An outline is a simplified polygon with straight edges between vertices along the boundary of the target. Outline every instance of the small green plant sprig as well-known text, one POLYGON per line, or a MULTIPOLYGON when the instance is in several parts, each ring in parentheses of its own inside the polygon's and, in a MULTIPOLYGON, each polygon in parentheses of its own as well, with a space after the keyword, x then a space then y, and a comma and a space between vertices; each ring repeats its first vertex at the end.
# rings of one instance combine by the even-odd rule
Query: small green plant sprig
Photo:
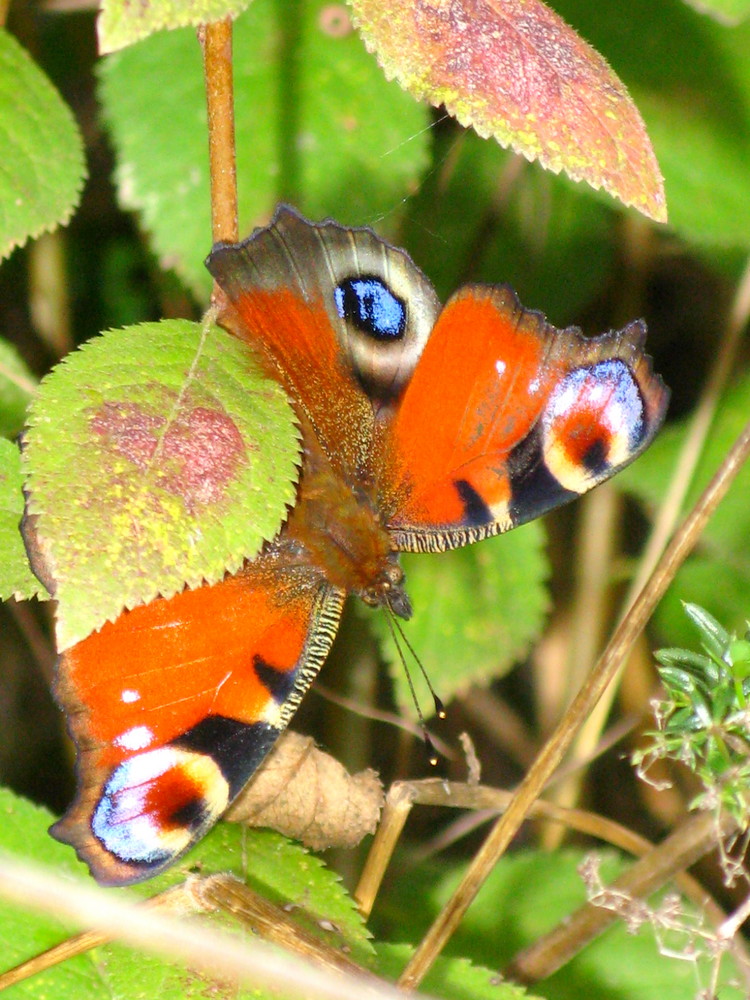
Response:
POLYGON ((657 732, 649 734, 654 742, 650 747, 634 754, 634 762, 642 773, 657 759, 672 759, 686 765, 699 779, 705 790, 691 803, 691 808, 710 809, 731 814, 741 831, 750 827, 750 630, 740 639, 729 633, 707 611, 695 604, 685 603, 684 610, 700 634, 702 653, 680 648, 667 648, 656 652, 659 673, 668 696, 656 705, 657 732))

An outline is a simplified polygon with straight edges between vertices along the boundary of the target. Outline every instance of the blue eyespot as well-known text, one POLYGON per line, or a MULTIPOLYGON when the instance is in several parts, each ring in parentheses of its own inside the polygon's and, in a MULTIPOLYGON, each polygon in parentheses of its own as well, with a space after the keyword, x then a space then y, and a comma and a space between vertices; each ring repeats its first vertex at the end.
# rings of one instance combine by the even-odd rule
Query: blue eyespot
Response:
POLYGON ((363 276, 345 279, 334 290, 334 300, 339 316, 376 340, 400 339, 404 335, 406 324, 406 308, 404 302, 393 293, 382 279, 372 276, 363 276))

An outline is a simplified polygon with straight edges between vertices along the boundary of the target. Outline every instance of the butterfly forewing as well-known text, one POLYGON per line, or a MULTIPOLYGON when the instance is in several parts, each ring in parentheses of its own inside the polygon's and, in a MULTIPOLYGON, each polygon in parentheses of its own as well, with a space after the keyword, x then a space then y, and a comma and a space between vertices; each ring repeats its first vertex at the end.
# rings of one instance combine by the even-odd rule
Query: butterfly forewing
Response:
POLYGON ((210 828, 242 788, 283 729, 325 657, 336 629, 344 596, 319 576, 281 573, 272 558, 262 558, 221 583, 192 590, 132 610, 62 654, 55 693, 66 711, 78 751, 78 794, 67 815, 52 829, 55 836, 73 845, 101 884, 121 884, 149 877, 170 864, 210 828))
POLYGON ((392 247, 368 229, 348 229, 330 221, 313 226, 287 206, 280 206, 271 225, 237 245, 217 244, 207 259, 207 266, 231 303, 221 322, 260 352, 272 372, 306 416, 332 465, 344 475, 352 475, 369 463, 376 400, 388 401, 398 395, 412 373, 440 308, 431 285, 404 251, 392 247))

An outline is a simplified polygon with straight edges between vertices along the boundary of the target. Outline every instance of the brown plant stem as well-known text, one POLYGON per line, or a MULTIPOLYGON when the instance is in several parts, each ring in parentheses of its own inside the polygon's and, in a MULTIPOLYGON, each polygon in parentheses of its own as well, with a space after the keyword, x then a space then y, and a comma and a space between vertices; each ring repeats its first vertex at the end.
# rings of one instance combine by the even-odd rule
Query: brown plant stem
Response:
POLYGON ((257 893, 232 875, 224 873, 195 880, 193 890, 204 909, 212 909, 230 913, 255 934, 267 941, 314 961, 317 966, 370 978, 370 974, 346 955, 342 946, 336 947, 335 932, 330 933, 334 943, 327 944, 303 928, 291 915, 257 893))
POLYGON ((57 875, 0 852, 0 895, 16 904, 85 926, 105 936, 161 956, 186 963, 190 968, 218 978, 222 983, 235 980, 252 988, 312 1000, 403 1000, 403 994, 390 984, 366 974, 353 975, 340 969, 335 972, 269 945, 249 935, 242 938, 199 922, 180 920, 144 906, 125 902, 124 898, 57 875))
MULTIPOLYGON (((368 918, 397 840, 414 805, 420 805, 467 809, 477 812, 504 811, 513 800, 513 792, 487 786, 450 782, 440 779, 425 779, 417 781, 396 781, 389 790, 379 826, 354 896, 362 916, 368 918)), ((655 848, 651 842, 615 821, 588 811, 565 807, 539 798, 530 809, 529 818, 546 820, 599 840, 637 857, 651 854, 655 848)), ((681 891, 699 908, 703 909, 713 924, 720 928, 726 922, 726 916, 696 879, 684 872, 677 872, 675 877, 681 891)))
MULTIPOLYGON (((610 482, 584 497, 579 514, 577 536, 574 546, 576 555, 574 596, 568 632, 566 682, 563 702, 557 718, 588 675, 605 640, 609 608, 612 599, 610 574, 615 554, 616 529, 622 516, 622 501, 610 482)), ((585 772, 581 769, 574 771, 548 794, 557 804, 573 807, 579 799, 585 772)), ((553 850, 559 846, 565 833, 564 827, 552 826, 543 829, 541 838, 544 849, 553 850)), ((588 746, 589 752, 594 752, 595 746, 588 746)))
POLYGON ((213 242, 238 242, 238 222, 232 60, 232 21, 227 19, 201 26, 198 35, 203 52, 205 86, 207 103, 212 227, 213 242))
POLYGON ((459 886, 422 941, 402 974, 399 984, 411 989, 418 985, 459 924, 466 911, 497 861, 501 857, 590 712, 616 674, 620 665, 668 587, 678 569, 697 542, 704 527, 750 453, 750 421, 745 427, 704 492, 665 550, 648 582, 613 635, 602 655, 558 726, 540 753, 518 789, 515 799, 495 825, 470 865, 459 886))
MULTIPOLYGON (((621 606, 625 613, 650 576, 674 529, 700 459, 723 392, 733 373, 736 359, 750 314, 750 259, 737 286, 714 361, 689 424, 669 486, 655 517, 652 529, 641 558, 637 573, 621 606)), ((606 723, 616 691, 614 683, 606 692, 577 735, 571 754, 572 759, 585 757, 596 744, 606 723)))

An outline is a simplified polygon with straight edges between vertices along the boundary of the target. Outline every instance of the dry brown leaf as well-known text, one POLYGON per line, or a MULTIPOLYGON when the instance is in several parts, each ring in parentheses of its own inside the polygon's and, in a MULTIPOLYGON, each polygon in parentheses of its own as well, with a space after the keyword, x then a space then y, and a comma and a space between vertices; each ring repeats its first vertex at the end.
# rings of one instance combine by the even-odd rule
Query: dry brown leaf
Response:
POLYGON ((313 850, 322 850, 333 847, 353 847, 376 828, 384 798, 383 788, 376 773, 369 769, 351 776, 338 761, 317 748, 311 738, 287 731, 277 742, 273 750, 224 817, 254 827, 269 827, 298 840, 313 850))

